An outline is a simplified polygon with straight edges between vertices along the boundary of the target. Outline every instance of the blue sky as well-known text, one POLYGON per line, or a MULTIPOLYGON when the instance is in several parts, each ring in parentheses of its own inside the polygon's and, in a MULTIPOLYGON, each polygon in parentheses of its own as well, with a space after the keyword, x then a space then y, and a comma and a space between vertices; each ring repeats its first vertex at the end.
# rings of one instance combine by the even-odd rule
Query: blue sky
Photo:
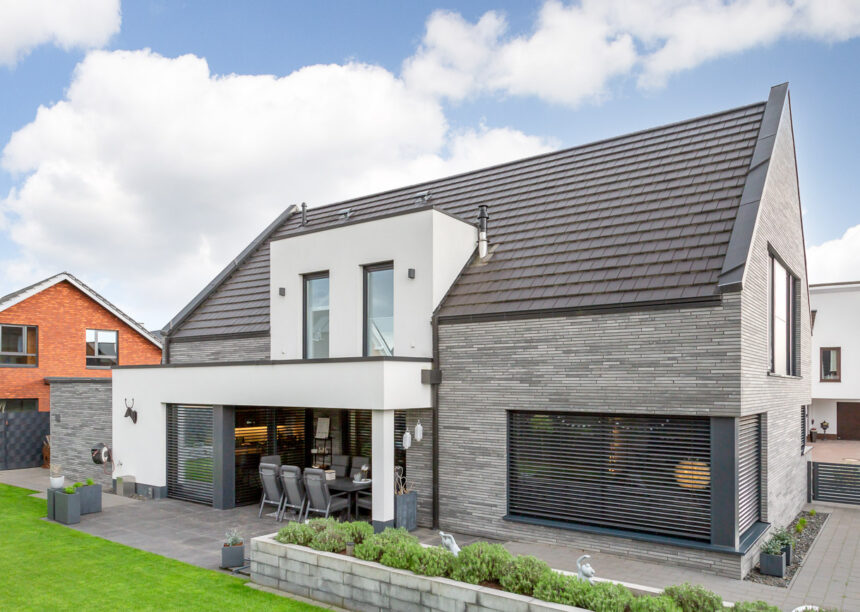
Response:
MULTIPOLYGON (((423 2, 236 3, 207 1, 122 3, 120 25, 109 25, 113 0, 75 0, 105 6, 79 26, 84 30, 105 22, 104 32, 84 32, 85 43, 24 40, 11 61, 0 53, 0 216, 0 294, 65 268, 77 274, 153 328, 163 324, 287 204, 306 200, 312 205, 555 148, 561 148, 766 99, 770 85, 790 81, 807 245, 834 241, 825 253, 860 254, 860 238, 842 238, 850 228, 860 225, 859 123, 855 113, 860 104, 860 15, 847 1, 844 15, 786 17, 785 25, 752 35, 735 27, 730 9, 701 21, 655 7, 656 17, 621 23, 590 47, 568 47, 566 43, 615 19, 574 3, 471 2, 460 5, 423 2), (320 101, 319 118, 303 104, 293 126, 288 117, 271 130, 249 123, 268 111, 257 108, 237 126, 222 130, 259 90, 276 106, 283 101, 285 113, 296 94, 320 101), (505 66, 515 51, 535 64, 538 78, 505 66), (170 153, 188 146, 187 156, 213 158, 210 166, 170 162, 170 153), (218 74, 291 76, 290 80, 223 80, 218 74), (724 17, 726 34, 715 48, 706 38, 724 17), (704 29, 696 38, 678 32, 684 19, 704 29), (225 187, 217 180, 235 168, 240 179, 225 187), (181 67, 176 59, 188 53, 201 60, 181 67), (647 63, 661 46, 667 49, 657 65, 647 63), (468 84, 451 90, 445 83, 463 77, 468 84), (343 80, 367 78, 373 67, 381 69, 365 84, 343 80), (133 132, 112 126, 140 122, 133 132), (317 138, 301 129, 308 124, 318 131, 317 138), (366 100, 359 92, 380 88, 366 100), (328 64, 339 70, 305 69, 328 64), (200 116, 200 127, 183 128, 200 116), (488 55, 473 66, 472 55, 488 55), (339 120, 355 108, 349 123, 339 120), (365 156, 362 143, 376 150, 365 156)), ((851 273, 849 265, 836 271, 818 266, 812 280, 858 280, 832 277, 851 273)))

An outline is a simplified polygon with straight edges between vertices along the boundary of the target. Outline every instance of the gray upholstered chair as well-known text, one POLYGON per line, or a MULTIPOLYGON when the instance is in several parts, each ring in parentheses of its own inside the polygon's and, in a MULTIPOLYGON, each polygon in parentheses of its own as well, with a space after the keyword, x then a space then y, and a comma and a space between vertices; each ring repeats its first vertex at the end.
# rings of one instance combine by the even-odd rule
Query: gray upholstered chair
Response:
POLYGON ((360 473, 362 465, 367 465, 370 469, 371 463, 370 458, 358 456, 354 456, 352 459, 352 466, 350 472, 350 477, 355 480, 356 473, 360 473))
POLYGON ((305 512, 306 519, 311 512, 328 517, 333 513, 345 510, 349 511, 349 500, 348 493, 341 493, 331 496, 323 469, 307 468, 304 472, 304 478, 308 501, 305 512))
POLYGON ((261 463, 265 463, 272 464, 279 468, 282 464, 281 456, 277 455, 272 455, 266 456, 261 457, 261 463))
POLYGON ((280 469, 280 479, 283 492, 283 497, 278 517, 279 521, 283 520, 286 510, 290 509, 295 511, 299 520, 301 519, 307 499, 301 468, 294 466, 282 466, 280 469))
POLYGON ((278 475, 278 467, 273 463, 260 463, 259 470, 259 476, 263 491, 258 517, 262 516, 263 509, 265 505, 275 505, 280 510, 283 494, 278 475))
POLYGON ((360 491, 356 493, 356 511, 357 515, 355 519, 359 519, 360 510, 367 510, 372 519, 372 493, 369 491, 360 491))
POLYGON ((341 455, 333 455, 332 460, 331 469, 335 470, 336 476, 340 478, 348 476, 350 458, 349 456, 341 455))

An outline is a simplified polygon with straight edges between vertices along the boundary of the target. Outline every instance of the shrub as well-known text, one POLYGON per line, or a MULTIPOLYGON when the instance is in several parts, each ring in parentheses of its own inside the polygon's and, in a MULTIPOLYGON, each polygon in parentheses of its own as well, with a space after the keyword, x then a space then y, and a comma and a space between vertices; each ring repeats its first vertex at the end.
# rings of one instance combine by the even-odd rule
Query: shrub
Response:
POLYGON ((780 612, 779 608, 771 605, 763 601, 756 601, 754 602, 739 602, 734 604, 733 612, 780 612))
POLYGON ((86 481, 86 485, 89 486, 91 486, 95 484, 94 480, 92 478, 88 478, 86 481))
POLYGON ((593 587, 588 582, 580 580, 575 576, 566 575, 555 572, 550 572, 543 575, 534 587, 533 597, 549 602, 582 607, 587 598, 587 595, 593 587))
POLYGON ((359 559, 378 562, 387 548, 389 546, 402 540, 408 540, 417 543, 417 539, 402 528, 395 529, 387 528, 381 533, 372 535, 366 538, 359 544, 355 546, 354 554, 359 559))
POLYGON ((380 558, 379 562, 386 566, 398 569, 410 569, 415 562, 415 559, 421 555, 423 548, 417 540, 404 539, 398 539, 385 545, 383 553, 380 558))
POLYGON ((507 567, 513 559, 512 555, 501 545, 480 541, 462 548, 454 564, 451 575, 452 579, 473 584, 478 584, 485 581, 492 582, 498 582, 507 567))
POLYGON ((346 546, 346 541, 341 530, 336 527, 330 527, 316 532, 310 541, 309 546, 316 550, 331 552, 341 552, 345 550, 346 546))
POLYGON ((658 596, 644 596, 634 597, 633 601, 629 604, 629 612, 681 612, 681 608, 671 597, 664 595, 658 596))
POLYGON ((72 485, 73 487, 73 488, 77 489, 84 486, 85 485, 81 482, 77 482, 72 485))
POLYGON ((536 584, 546 572, 551 571, 550 565, 532 556, 518 556, 512 561, 504 571, 499 580, 500 585, 506 590, 510 592, 525 595, 532 596, 536 584))
POLYGON ((451 571, 456 558, 454 554, 444 548, 436 546, 422 548, 421 552, 414 557, 410 570, 420 575, 446 577, 450 576, 451 571))
POLYGON ((585 591, 586 598, 581 607, 586 608, 595 612, 625 612, 635 599, 631 591, 626 587, 619 584, 608 582, 601 582, 595 584, 589 589, 585 591))
POLYGON ((807 522, 806 518, 802 517, 797 521, 795 528, 795 529, 798 534, 802 533, 806 526, 807 522))
POLYGON ((761 549, 761 553, 772 555, 778 555, 782 554, 782 550, 783 546, 782 542, 775 537, 772 537, 767 541, 761 549))
POLYGON ((330 528, 335 528, 340 525, 337 520, 333 518, 329 517, 330 518, 318 518, 310 519, 307 523, 314 531, 318 533, 330 528))
POLYGON ((67 494, 72 494, 76 493, 77 489, 74 486, 64 487, 64 492, 67 494))
POLYGON ((789 532, 786 528, 781 528, 776 530, 772 538, 779 543, 780 547, 790 546, 794 546, 795 540, 793 536, 789 532))
POLYGON ((708 590, 700 585, 692 585, 688 583, 669 587, 664 590, 664 594, 673 599, 680 607, 683 612, 722 612, 723 608, 722 598, 718 595, 708 590))
POLYGON ((809 511, 809 515, 812 517, 816 516, 817 512, 815 509, 810 509, 809 511))
POLYGON ((243 544, 243 539, 239 532, 237 528, 231 528, 226 531, 225 536, 225 544, 228 546, 235 546, 243 544))
POLYGON ((308 546, 316 533, 309 525, 298 522, 291 522, 281 529, 275 537, 276 540, 285 544, 295 544, 304 546, 308 546))
POLYGON ((342 530, 347 541, 352 542, 357 545, 364 541, 368 537, 372 536, 374 532, 372 525, 369 523, 361 521, 357 521, 355 522, 338 524, 341 530, 342 530))

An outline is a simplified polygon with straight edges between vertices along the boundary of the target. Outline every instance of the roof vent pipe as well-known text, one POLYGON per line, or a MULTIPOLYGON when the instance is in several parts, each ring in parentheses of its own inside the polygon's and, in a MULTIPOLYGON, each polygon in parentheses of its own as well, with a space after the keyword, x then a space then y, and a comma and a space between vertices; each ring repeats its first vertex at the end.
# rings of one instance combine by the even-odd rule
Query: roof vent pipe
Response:
POLYGON ((301 207, 301 225, 304 226, 307 224, 307 206, 305 202, 302 202, 301 207))
POLYGON ((488 253, 487 226, 489 217, 487 205, 480 205, 478 208, 478 250, 479 258, 482 260, 486 258, 488 253))

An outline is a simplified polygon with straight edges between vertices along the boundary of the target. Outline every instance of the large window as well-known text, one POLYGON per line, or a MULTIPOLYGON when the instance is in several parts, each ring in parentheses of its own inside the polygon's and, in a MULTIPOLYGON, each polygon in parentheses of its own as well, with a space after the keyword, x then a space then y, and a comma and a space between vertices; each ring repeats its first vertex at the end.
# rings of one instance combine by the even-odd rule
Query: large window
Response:
POLYGON ((325 272, 304 276, 304 358, 309 359, 329 358, 329 274, 325 272))
POLYGON ((770 372, 779 375, 798 375, 796 354, 797 350, 797 329, 799 321, 797 303, 797 296, 798 280, 772 255, 770 259, 769 300, 769 328, 770 372))
POLYGON ((114 365, 118 365, 118 332, 114 330, 88 330, 86 332, 86 366, 92 368, 109 368, 114 365))
POLYGON ((0 366, 28 366, 33 367, 37 365, 38 347, 38 335, 36 326, 4 325, 0 325, 0 366))
POLYGON ((841 347, 822 347, 820 350, 820 382, 841 382, 841 347))
POLYGON ((365 297, 364 356, 390 356, 394 354, 393 299, 393 263, 365 266, 365 280, 364 285, 365 297))
POLYGON ((510 411, 508 423, 508 511, 510 515, 630 530, 709 541, 711 526, 710 424, 709 418, 603 415, 573 413, 510 411))

